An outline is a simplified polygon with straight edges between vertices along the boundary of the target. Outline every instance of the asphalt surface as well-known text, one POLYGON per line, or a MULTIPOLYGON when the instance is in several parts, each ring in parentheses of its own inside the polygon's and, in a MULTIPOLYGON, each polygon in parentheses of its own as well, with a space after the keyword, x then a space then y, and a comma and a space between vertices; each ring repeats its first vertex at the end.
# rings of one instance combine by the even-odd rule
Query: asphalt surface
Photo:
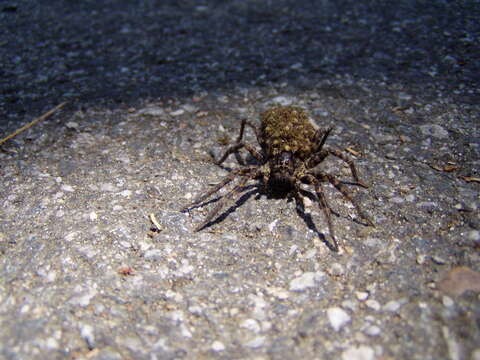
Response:
MULTIPOLYGON (((2 138, 64 101, 69 102, 63 109, 1 145, 0 158, 0 359, 294 359, 480 359, 480 262, 479 131, 480 3, 476 1, 341 2, 319 1, 140 1, 65 2, 0 2, 0 133, 2 138), (349 202, 329 184, 322 185, 332 209, 336 235, 343 247, 339 254, 328 249, 329 229, 312 190, 305 186, 304 209, 287 197, 273 196, 251 182, 212 224, 200 232, 192 231, 215 205, 215 200, 183 213, 178 211, 243 163, 255 163, 246 153, 228 158, 223 169, 211 163, 237 137, 242 117, 258 123, 261 111, 278 104, 302 106, 320 127, 335 126, 327 145, 341 150, 353 159, 368 190, 353 185, 348 166, 332 157, 319 166, 342 180, 365 212, 374 220, 375 227, 365 226, 349 202)), ((258 147, 254 134, 247 129, 246 142, 258 147)))

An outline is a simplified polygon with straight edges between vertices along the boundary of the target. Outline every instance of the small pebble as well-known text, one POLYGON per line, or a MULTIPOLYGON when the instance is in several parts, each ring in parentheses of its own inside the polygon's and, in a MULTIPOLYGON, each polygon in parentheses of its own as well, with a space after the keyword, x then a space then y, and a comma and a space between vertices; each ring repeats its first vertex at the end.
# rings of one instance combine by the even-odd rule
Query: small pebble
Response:
POLYGON ((245 345, 246 346, 250 348, 255 349, 260 347, 264 344, 265 340, 265 337, 261 336, 257 336, 251 340, 246 342, 245 345))
POLYGON ((350 347, 343 352, 342 355, 342 360, 374 360, 375 358, 374 350, 370 347, 363 345, 357 346, 359 347, 354 346, 350 347))
POLYGON ((211 346, 212 350, 218 352, 223 351, 225 350, 225 346, 222 342, 218 341, 214 341, 211 346))
POLYGON ((472 230, 467 233, 467 239, 471 241, 480 242, 480 231, 476 230, 472 230))
POLYGON ((90 349, 93 349, 95 346, 95 341, 94 330, 93 326, 92 326, 88 324, 82 324, 80 327, 80 335, 85 341, 90 349))
POLYGON ((381 307, 380 303, 378 301, 371 299, 370 299, 365 302, 365 303, 368 307, 376 311, 378 311, 381 307))
POLYGON ((364 301, 368 298, 369 294, 368 292, 357 291, 355 294, 356 294, 356 296, 359 301, 364 301))
POLYGON ((388 302, 383 306, 383 310, 389 312, 397 312, 400 308, 402 304, 398 301, 393 300, 388 302))
POLYGON ((452 300, 453 299, 447 296, 443 296, 442 298, 442 302, 445 307, 452 307, 454 305, 454 301, 452 300))
POLYGON ((327 310, 327 316, 329 320, 330 324, 335 331, 337 332, 349 322, 350 322, 351 318, 348 313, 341 308, 337 307, 332 307, 327 310))
POLYGON ((371 325, 365 329, 365 333, 370 336, 377 336, 381 334, 381 330, 378 326, 374 325, 371 325))
POLYGON ((421 125, 420 128, 421 133, 425 136, 431 136, 439 139, 443 139, 448 137, 448 131, 443 128, 442 126, 435 124, 427 124, 425 125, 421 125))
POLYGON ((67 184, 63 184, 61 187, 61 190, 67 192, 73 192, 75 191, 73 187, 72 186, 67 184))
POLYGON ((162 259, 163 258, 163 254, 161 250, 159 249, 148 249, 144 254, 145 261, 146 260, 153 261, 157 261, 162 259))
POLYGON ((256 320, 252 319, 246 319, 240 323, 240 327, 244 328, 256 333, 260 332, 261 329, 259 324, 256 320))
POLYGON ((179 116, 185 113, 185 110, 181 109, 179 109, 170 113, 171 116, 179 116))
POLYGON ((295 291, 300 292, 315 286, 315 282, 317 275, 316 273, 312 272, 305 272, 305 273, 298 277, 294 279, 290 282, 290 291, 295 291))

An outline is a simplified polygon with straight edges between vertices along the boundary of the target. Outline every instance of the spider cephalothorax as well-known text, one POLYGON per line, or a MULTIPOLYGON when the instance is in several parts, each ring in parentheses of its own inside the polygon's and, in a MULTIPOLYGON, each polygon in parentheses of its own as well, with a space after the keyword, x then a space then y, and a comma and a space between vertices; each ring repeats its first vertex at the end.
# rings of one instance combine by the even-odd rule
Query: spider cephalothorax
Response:
POLYGON ((182 210, 186 210, 195 205, 199 204, 237 178, 241 178, 235 187, 221 197, 206 218, 194 231, 198 231, 207 226, 222 209, 227 201, 232 199, 242 192, 248 180, 259 179, 264 187, 288 193, 294 197, 299 203, 303 204, 300 185, 304 184, 313 185, 319 206, 324 213, 333 242, 332 249, 338 252, 338 246, 335 236, 331 216, 331 211, 321 186, 321 182, 329 182, 348 200, 352 203, 358 213, 368 224, 373 226, 372 222, 363 212, 357 203, 351 196, 345 185, 332 175, 321 171, 316 168, 328 155, 332 155, 344 161, 349 165, 356 185, 367 187, 359 180, 354 163, 339 150, 330 148, 324 147, 325 142, 330 133, 332 128, 316 130, 309 120, 307 114, 302 108, 293 106, 276 106, 262 113, 260 129, 246 119, 242 120, 239 136, 234 144, 228 148, 220 159, 215 164, 221 165, 231 153, 235 153, 244 148, 258 161, 258 165, 248 165, 233 169, 225 179, 207 192, 198 197, 193 203, 182 210), (252 128, 261 148, 260 152, 251 145, 242 141, 244 130, 246 125, 252 128))

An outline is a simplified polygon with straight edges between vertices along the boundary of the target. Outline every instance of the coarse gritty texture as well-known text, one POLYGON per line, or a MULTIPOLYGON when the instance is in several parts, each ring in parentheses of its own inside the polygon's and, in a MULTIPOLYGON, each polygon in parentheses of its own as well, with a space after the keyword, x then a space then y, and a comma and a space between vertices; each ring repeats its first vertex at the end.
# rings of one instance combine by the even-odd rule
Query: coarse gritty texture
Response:
MULTIPOLYGON (((464 284, 457 290, 444 280, 459 270, 480 273, 480 183, 479 83, 480 5, 475 1, 203 1, 57 1, 53 2, 3 1, 0 5, 1 38, 0 43, 0 132, 5 135, 67 99, 71 104, 3 145, 0 152, 0 359, 450 359, 471 360, 480 357, 479 293, 464 284), (324 185, 333 212, 336 234, 344 243, 344 253, 331 252, 320 239, 329 229, 310 192, 304 191, 305 212, 287 198, 260 195, 255 186, 247 185, 242 197, 213 224, 197 234, 191 231, 215 205, 215 201, 188 213, 178 210, 241 163, 254 163, 245 150, 240 157, 230 156, 223 169, 211 163, 210 150, 216 158, 236 139, 242 118, 259 124, 259 114, 275 105, 302 107, 321 128, 334 126, 327 144, 349 152, 369 189, 350 188, 364 210, 375 219, 375 229, 358 223, 355 212, 331 185, 324 185), (150 214, 157 219, 162 231, 151 229, 150 214)), ((328 158, 319 167, 348 183, 352 175, 343 162, 328 158)), ((256 145, 254 134, 247 127, 244 141, 256 145)))
POLYGON ((315 130, 310 121, 307 114, 302 108, 294 106, 277 106, 269 109, 262 113, 261 118, 261 130, 264 134, 263 137, 265 140, 265 148, 266 152, 274 156, 278 155, 283 151, 292 152, 302 160, 304 160, 312 154, 312 146, 317 145, 313 143, 315 135, 315 130))

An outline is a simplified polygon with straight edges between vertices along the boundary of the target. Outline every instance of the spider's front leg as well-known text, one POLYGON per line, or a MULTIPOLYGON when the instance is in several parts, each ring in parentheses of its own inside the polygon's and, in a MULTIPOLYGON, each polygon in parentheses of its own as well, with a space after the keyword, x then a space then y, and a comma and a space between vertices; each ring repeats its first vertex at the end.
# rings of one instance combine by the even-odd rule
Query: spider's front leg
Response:
POLYGON ((329 206, 325 195, 322 188, 320 181, 315 176, 311 174, 307 174, 305 180, 309 183, 313 185, 315 190, 320 208, 324 214, 327 221, 328 228, 333 241, 333 244, 331 248, 333 251, 338 252, 339 248, 338 243, 336 239, 332 220, 331 215, 331 210, 329 206))
POLYGON ((252 171, 252 166, 247 168, 241 168, 233 170, 218 184, 211 189, 205 193, 199 196, 190 204, 181 209, 181 213, 196 205, 204 201, 212 195, 220 190, 225 186, 231 182, 238 176, 244 176, 252 171))
MULTIPOLYGON (((239 194, 249 179, 253 179, 257 177, 261 174, 261 170, 256 167, 252 168, 246 168, 250 173, 243 174, 244 178, 236 186, 225 195, 221 198, 215 206, 206 217, 203 222, 194 229, 195 233, 201 230, 209 224, 212 220, 222 209, 228 201, 234 198, 238 194, 239 194)), ((242 169, 240 170, 244 170, 246 169, 242 169)), ((215 190, 218 191, 219 189, 215 190)), ((204 196, 201 197, 204 198, 204 196)))
POLYGON ((345 185, 332 175, 328 174, 320 174, 324 180, 328 181, 353 205, 358 215, 366 221, 370 226, 375 227, 373 222, 363 211, 360 207, 356 200, 351 196, 348 190, 345 185))
POLYGON ((247 120, 242 118, 242 121, 239 135, 235 143, 228 148, 220 159, 214 162, 217 165, 221 165, 227 158, 230 154, 238 152, 241 148, 245 148, 255 159, 261 163, 265 162, 264 161, 264 156, 260 153, 252 146, 242 141, 245 127, 247 125, 251 127, 254 131, 258 141, 259 137, 259 131, 256 126, 247 120))

